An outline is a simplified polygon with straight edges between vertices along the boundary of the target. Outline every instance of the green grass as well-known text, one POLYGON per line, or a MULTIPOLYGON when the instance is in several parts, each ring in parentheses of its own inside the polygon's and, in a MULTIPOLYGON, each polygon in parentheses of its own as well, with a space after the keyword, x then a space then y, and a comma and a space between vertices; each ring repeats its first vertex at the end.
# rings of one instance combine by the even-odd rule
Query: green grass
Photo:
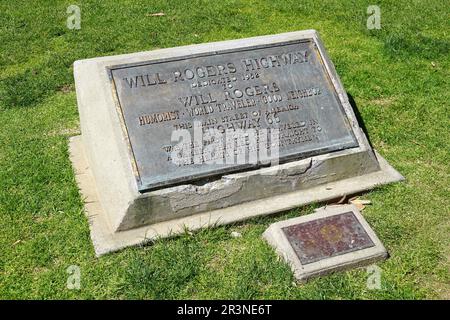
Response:
POLYGON ((40 1, 36 3, 18 0, 13 2, 1 1, 0 9, 0 299, 40 298, 90 298, 185 298, 390 299, 450 298, 450 182, 449 178, 450 144, 449 72, 450 68, 450 4, 444 0, 397 0, 376 2, 381 8, 381 30, 366 30, 366 9, 373 1, 230 1, 149 1, 145 5, 140 1, 40 1), (304 285, 295 285, 289 269, 260 237, 270 222, 312 212, 312 207, 295 210, 278 216, 255 219, 242 224, 210 229, 168 240, 160 240, 150 246, 131 248, 95 259, 82 203, 68 156, 67 137, 80 133, 71 64, 77 59, 147 50, 158 48, 299 30, 312 28, 319 31, 347 91, 355 100, 374 146, 387 160, 407 178, 405 182, 380 188, 364 195, 374 203, 363 212, 391 254, 391 259, 378 264, 382 271, 382 290, 369 290, 366 285, 367 275, 363 268, 313 280, 304 285), (66 7, 71 4, 80 5, 82 12, 81 30, 66 29, 66 7), (81 290, 66 289, 67 268, 75 264, 81 269, 81 290), (147 15, 161 10, 166 14, 162 18, 147 15), (234 238, 229 234, 235 230, 242 233, 242 238, 234 238))

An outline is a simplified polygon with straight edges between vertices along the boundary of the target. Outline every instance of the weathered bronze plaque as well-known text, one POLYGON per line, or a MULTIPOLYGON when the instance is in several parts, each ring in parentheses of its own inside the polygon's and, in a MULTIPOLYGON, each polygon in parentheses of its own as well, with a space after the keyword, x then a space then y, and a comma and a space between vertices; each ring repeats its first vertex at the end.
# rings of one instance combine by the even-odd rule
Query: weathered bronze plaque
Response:
POLYGON ((354 136, 319 52, 313 40, 298 40, 289 42, 206 53, 168 59, 154 60, 142 63, 119 65, 108 68, 115 92, 118 110, 129 145, 139 190, 144 191, 160 187, 189 182, 202 178, 260 166, 277 157, 279 163, 358 146, 354 136), (250 159, 250 150, 260 152, 265 149, 268 158, 250 159), (176 162, 173 155, 184 153, 183 162, 176 162), (245 137, 241 140, 230 132, 238 132, 245 137), (271 148, 278 143, 279 147, 277 155, 271 148), (241 154, 246 154, 246 161, 237 160, 241 154))
POLYGON ((352 212, 343 213, 286 227, 282 229, 292 247, 303 265, 315 262, 324 259, 371 247, 375 245, 360 223, 352 212))

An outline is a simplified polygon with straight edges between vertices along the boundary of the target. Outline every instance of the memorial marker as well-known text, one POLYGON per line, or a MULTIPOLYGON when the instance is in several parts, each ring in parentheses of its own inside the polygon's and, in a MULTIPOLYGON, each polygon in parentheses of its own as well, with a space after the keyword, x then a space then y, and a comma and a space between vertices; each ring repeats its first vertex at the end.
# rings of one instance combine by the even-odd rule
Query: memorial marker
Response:
MULTIPOLYGON (((199 130, 204 131, 212 129, 225 136, 226 130, 256 130, 274 128, 280 129, 279 161, 298 159, 352 147, 358 146, 331 80, 327 74, 318 50, 311 38, 301 40, 217 51, 138 63, 114 66, 109 69, 130 146, 133 151, 132 159, 136 164, 139 191, 181 182, 185 183, 200 178, 258 166, 262 161, 238 165, 234 158, 226 164, 226 149, 221 145, 220 150, 223 156, 214 160, 222 160, 223 164, 209 163, 201 144, 196 146, 186 164, 178 166, 172 161, 170 153, 174 146, 171 139, 173 130, 194 129, 194 120, 200 123, 199 130), (194 160, 197 155, 200 161, 194 160)), ((243 152, 248 153, 247 147, 243 152)))
POLYGON ((218 223, 227 223, 294 207, 372 188, 377 185, 401 180, 402 176, 373 151, 358 124, 345 92, 318 36, 314 29, 283 34, 165 49, 125 55, 75 61, 74 71, 82 135, 71 139, 70 146, 72 160, 82 193, 87 197, 86 210, 91 219, 91 232, 96 253, 100 254, 182 231, 186 227, 193 229, 218 223))
POLYGON ((274 223, 262 235, 289 264, 298 280, 305 280, 311 277, 320 275, 357 266, 367 265, 386 258, 388 253, 375 234, 354 205, 340 205, 321 208, 312 214, 274 223))

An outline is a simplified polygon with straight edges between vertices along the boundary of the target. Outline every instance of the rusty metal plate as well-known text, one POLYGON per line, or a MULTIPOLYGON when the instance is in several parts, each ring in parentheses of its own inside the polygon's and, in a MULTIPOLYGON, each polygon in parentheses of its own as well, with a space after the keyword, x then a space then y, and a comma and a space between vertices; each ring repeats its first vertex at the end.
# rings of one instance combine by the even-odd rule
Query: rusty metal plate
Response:
POLYGON ((344 213, 299 224, 286 227, 282 229, 293 249, 303 265, 315 262, 324 259, 367 248, 375 246, 374 244, 360 223, 352 212, 344 213))
MULTIPOLYGON (((108 72, 113 85, 117 107, 129 146, 139 190, 142 192, 156 188, 191 182, 199 179, 262 166, 262 161, 240 163, 231 161, 211 163, 202 152, 214 140, 206 138, 199 145, 179 137, 175 142, 172 135, 175 130, 186 130, 194 138, 195 122, 203 133, 210 129, 220 132, 243 130, 279 129, 279 163, 358 146, 335 89, 314 41, 307 39, 282 43, 213 52, 109 67, 108 72), (180 164, 173 161, 173 151, 179 145, 189 146, 193 160, 180 164)), ((249 151, 244 144, 233 153, 226 150, 225 143, 209 159, 221 159, 229 156, 234 157, 249 151)), ((269 148, 272 142, 270 138, 258 148, 269 148)))

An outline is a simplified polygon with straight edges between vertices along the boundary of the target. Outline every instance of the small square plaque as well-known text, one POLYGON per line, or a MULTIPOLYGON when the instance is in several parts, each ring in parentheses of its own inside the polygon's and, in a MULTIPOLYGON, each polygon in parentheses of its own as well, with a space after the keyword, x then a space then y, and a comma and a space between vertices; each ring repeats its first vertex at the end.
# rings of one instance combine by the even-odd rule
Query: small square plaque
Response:
POLYGON ((373 231, 356 208, 352 205, 326 207, 319 209, 313 214, 291 219, 272 224, 263 235, 290 264, 297 279, 304 280, 310 277, 353 266, 365 265, 386 257, 387 252, 373 231))
POLYGON ((289 226, 282 229, 293 249, 303 264, 307 264, 315 262, 328 257, 331 257, 358 250, 374 246, 374 244, 360 223, 351 211, 336 215, 289 226))

